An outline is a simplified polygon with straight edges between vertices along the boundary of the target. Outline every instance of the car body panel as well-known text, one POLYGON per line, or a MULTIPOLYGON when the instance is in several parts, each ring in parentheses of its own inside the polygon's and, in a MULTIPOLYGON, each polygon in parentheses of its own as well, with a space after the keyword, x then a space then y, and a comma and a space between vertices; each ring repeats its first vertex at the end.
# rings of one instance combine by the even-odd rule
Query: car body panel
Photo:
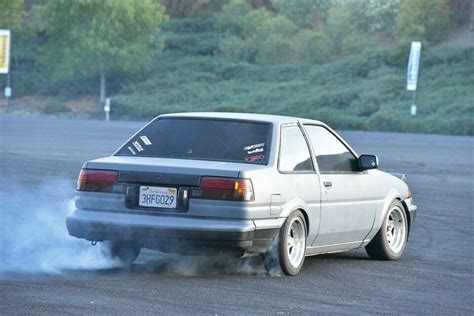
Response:
POLYGON ((318 238, 312 245, 316 246, 347 243, 353 241, 362 241, 372 228, 374 222, 376 210, 375 195, 375 188, 376 184, 374 180, 368 172, 357 172, 359 173, 337 174, 324 174, 320 175, 322 185, 322 199, 321 203, 322 213, 320 234, 318 238), (331 182, 332 186, 328 188, 323 185, 328 182, 331 182))

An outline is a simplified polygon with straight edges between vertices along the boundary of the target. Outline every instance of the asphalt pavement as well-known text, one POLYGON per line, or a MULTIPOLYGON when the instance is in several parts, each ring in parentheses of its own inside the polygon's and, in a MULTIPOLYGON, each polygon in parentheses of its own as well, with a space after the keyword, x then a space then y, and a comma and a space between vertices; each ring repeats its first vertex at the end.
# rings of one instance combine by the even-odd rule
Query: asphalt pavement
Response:
POLYGON ((112 122, 34 118, 17 118, 0 116, 0 314, 158 314, 255 314, 377 313, 390 314, 474 314, 473 261, 474 141, 474 137, 363 132, 340 132, 358 153, 378 154, 381 169, 408 174, 408 183, 412 189, 418 212, 405 253, 398 262, 371 261, 363 249, 337 254, 308 257, 301 272, 295 277, 277 277, 267 275, 257 257, 220 262, 200 257, 171 256, 144 250, 130 272, 124 272, 112 263, 102 261, 96 249, 85 242, 67 236, 64 226, 64 217, 70 209, 77 175, 84 161, 110 154, 145 122, 112 122))

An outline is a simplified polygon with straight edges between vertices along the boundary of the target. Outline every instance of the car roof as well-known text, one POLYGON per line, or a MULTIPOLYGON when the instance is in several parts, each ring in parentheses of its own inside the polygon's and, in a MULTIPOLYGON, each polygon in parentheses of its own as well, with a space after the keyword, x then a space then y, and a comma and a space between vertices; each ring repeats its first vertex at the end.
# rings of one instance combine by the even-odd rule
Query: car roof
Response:
POLYGON ((185 113, 173 113, 160 115, 160 117, 182 117, 205 118, 234 119, 241 120, 266 122, 270 122, 274 124, 294 123, 299 120, 302 123, 325 124, 319 121, 303 118, 298 117, 284 116, 264 114, 246 113, 226 112, 187 112, 185 113))

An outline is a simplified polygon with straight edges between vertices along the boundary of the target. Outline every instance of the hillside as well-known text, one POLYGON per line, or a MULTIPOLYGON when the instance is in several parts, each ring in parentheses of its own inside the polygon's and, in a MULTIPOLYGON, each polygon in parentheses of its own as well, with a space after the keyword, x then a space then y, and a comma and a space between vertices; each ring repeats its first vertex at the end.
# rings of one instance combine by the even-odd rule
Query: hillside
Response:
POLYGON ((115 116, 132 119, 147 119, 162 113, 185 111, 236 111, 293 115, 319 119, 339 129, 371 130, 473 135, 474 93, 474 48, 453 47, 428 49, 423 51, 419 88, 417 99, 418 111, 416 117, 410 117, 409 108, 412 103, 412 93, 405 90, 406 62, 408 51, 399 49, 367 51, 321 65, 297 63, 262 65, 233 61, 216 55, 218 36, 198 22, 182 20, 164 26, 166 42, 164 53, 154 64, 145 80, 129 86, 113 97, 115 116))
MULTIPOLYGON (((398 47, 390 43, 376 46, 323 63, 291 62, 256 63, 233 59, 222 54, 219 45, 223 37, 214 19, 195 19, 174 19, 164 24, 160 36, 164 43, 163 53, 155 58, 151 66, 137 74, 119 73, 111 74, 108 84, 108 94, 112 100, 112 119, 135 119, 146 120, 163 113, 186 111, 235 111, 293 115, 319 119, 339 129, 474 135, 474 48, 459 40, 459 36, 452 36, 434 47, 423 46, 418 94, 417 98, 418 112, 414 118, 410 116, 409 109, 413 101, 413 94, 405 89, 406 64, 410 47, 398 47)), ((37 61, 43 47, 36 41, 27 40, 17 50, 12 78, 14 90, 13 109, 22 115, 36 111, 48 114, 88 117, 103 117, 102 109, 98 104, 98 78, 77 76, 69 79, 52 80, 48 68, 37 61)))

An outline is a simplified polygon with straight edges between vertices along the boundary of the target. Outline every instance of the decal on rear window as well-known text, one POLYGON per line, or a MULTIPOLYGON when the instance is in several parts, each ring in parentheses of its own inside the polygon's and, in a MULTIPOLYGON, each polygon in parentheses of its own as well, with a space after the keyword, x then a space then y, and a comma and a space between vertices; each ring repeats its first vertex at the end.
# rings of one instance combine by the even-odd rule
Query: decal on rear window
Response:
POLYGON ((247 153, 250 154, 248 155, 262 152, 265 150, 262 148, 255 148, 257 149, 247 151, 247 153))
POLYGON ((144 150, 140 143, 137 141, 136 141, 132 143, 134 147, 135 147, 138 152, 140 152, 144 150))
POLYGON ((144 144, 148 146, 152 144, 150 140, 149 140, 147 136, 143 135, 144 136, 140 136, 140 138, 143 142, 144 144))
POLYGON ((128 146, 128 150, 134 155, 136 155, 136 153, 133 149, 132 147, 128 146))
POLYGON ((250 162, 252 163, 264 160, 264 155, 262 154, 258 154, 260 155, 247 156, 244 158, 246 162, 250 162))
POLYGON ((265 146, 265 143, 257 143, 259 144, 248 145, 250 146, 245 146, 244 149, 245 151, 249 151, 256 148, 260 148, 265 146))

